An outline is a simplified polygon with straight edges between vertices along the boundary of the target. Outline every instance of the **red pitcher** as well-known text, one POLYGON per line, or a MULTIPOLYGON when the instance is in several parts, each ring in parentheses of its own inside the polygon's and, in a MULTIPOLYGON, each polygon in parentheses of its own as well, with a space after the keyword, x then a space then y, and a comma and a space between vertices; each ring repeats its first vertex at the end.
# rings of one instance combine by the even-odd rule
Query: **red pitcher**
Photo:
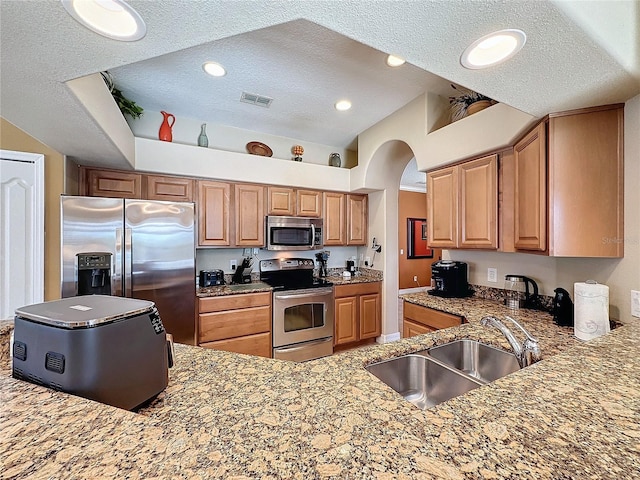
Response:
POLYGON ((159 130, 159 140, 170 142, 172 142, 172 128, 175 122, 175 116, 165 111, 160 112, 164 118, 159 130))

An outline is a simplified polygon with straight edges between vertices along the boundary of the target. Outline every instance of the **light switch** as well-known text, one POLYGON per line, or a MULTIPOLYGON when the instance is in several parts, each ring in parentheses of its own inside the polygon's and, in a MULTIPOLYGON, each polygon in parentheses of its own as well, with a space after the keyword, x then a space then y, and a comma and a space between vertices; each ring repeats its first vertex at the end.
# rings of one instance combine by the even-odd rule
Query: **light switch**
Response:
POLYGON ((488 268, 487 280, 488 282, 497 283, 497 269, 495 268, 488 268))

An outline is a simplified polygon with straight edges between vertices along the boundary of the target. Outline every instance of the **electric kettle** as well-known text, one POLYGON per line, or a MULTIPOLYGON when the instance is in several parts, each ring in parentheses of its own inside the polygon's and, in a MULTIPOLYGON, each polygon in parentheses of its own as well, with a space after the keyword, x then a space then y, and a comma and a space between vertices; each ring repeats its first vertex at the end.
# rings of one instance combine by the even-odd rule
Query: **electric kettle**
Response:
POLYGON ((536 308, 538 304, 538 286, 535 281, 528 277, 520 275, 505 275, 505 305, 509 308, 516 309, 524 307, 525 308, 536 308), (529 286, 531 286, 531 290, 530 292, 529 286))

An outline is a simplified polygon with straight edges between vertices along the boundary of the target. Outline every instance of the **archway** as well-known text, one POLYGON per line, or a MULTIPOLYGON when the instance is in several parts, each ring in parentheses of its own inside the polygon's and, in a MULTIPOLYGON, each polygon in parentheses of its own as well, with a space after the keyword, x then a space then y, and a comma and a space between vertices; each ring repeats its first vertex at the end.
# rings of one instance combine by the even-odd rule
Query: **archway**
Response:
POLYGON ((382 252, 375 256, 373 268, 377 265, 381 266, 384 273, 384 278, 382 294, 382 330, 381 341, 384 343, 399 339, 400 335, 398 328, 398 247, 398 195, 401 176, 406 166, 414 156, 414 152, 406 142, 399 140, 389 140, 378 147, 371 157, 366 171, 365 186, 375 186, 373 190, 369 190, 369 237, 370 241, 375 237, 378 243, 383 246, 382 252))

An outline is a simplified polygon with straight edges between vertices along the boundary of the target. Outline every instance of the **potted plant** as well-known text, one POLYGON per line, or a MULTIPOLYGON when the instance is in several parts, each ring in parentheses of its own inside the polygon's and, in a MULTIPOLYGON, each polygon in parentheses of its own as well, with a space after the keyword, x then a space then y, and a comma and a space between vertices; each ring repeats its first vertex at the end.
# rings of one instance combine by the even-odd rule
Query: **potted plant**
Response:
POLYGON ((119 89, 116 88, 111 74, 107 71, 103 71, 101 74, 120 110, 123 115, 128 115, 137 120, 143 113, 143 108, 138 105, 133 101, 126 98, 119 89))
POLYGON ((498 102, 484 95, 463 87, 458 86, 451 84, 452 88, 458 92, 458 95, 449 97, 451 122, 454 122, 490 106, 498 102))

